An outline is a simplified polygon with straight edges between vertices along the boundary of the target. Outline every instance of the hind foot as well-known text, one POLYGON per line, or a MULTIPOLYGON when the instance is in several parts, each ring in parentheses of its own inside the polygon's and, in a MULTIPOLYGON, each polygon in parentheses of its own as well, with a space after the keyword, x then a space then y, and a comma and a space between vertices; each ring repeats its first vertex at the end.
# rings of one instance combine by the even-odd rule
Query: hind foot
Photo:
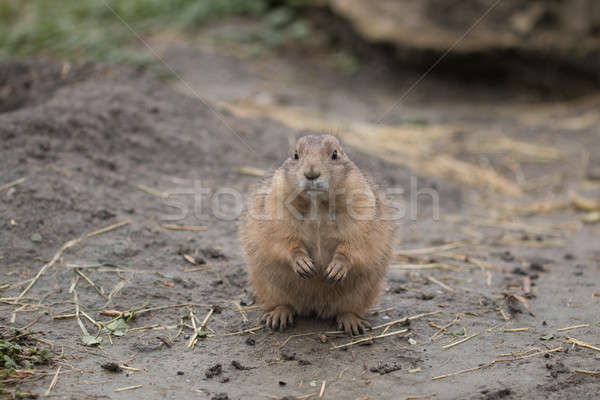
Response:
POLYGON ((290 306, 284 305, 279 305, 272 310, 264 314, 262 318, 262 322, 266 324, 266 326, 274 330, 282 331, 293 324, 294 320, 294 316, 295 312, 290 306))
POLYGON ((371 328, 370 324, 365 320, 357 316, 356 314, 348 312, 349 313, 344 313, 337 316, 336 319, 338 330, 343 330, 350 336, 362 334, 366 332, 366 330, 371 328))

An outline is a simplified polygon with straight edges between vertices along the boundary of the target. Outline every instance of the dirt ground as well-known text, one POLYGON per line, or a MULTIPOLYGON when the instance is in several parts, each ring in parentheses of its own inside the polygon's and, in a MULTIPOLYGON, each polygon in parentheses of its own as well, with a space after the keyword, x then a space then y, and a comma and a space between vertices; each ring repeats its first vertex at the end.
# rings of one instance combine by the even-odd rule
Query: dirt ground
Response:
POLYGON ((21 390, 44 394, 60 366, 51 395, 60 398, 189 398, 212 399, 312 398, 341 399, 596 399, 600 390, 600 377, 584 371, 600 371, 600 247, 600 224, 583 224, 597 206, 569 198, 573 191, 589 200, 599 199, 600 93, 562 101, 534 88, 455 79, 432 73, 404 97, 405 90, 420 76, 417 70, 394 70, 370 63, 356 73, 346 73, 317 57, 265 55, 262 59, 216 48, 200 41, 183 44, 161 36, 152 43, 180 77, 167 82, 126 68, 63 64, 47 61, 3 61, 0 65, 0 219, 0 325, 30 328, 51 345, 57 359, 40 374, 18 385, 21 390), (391 335, 332 350, 353 340, 334 332, 333 322, 302 319, 285 333, 261 330, 238 241, 236 214, 226 199, 215 212, 211 199, 219 189, 230 188, 246 193, 260 178, 247 169, 269 170, 281 163, 300 127, 332 129, 348 142, 351 157, 386 187, 405 188, 407 201, 419 191, 417 217, 399 220, 396 259, 380 302, 367 318, 373 326, 399 321, 370 333, 391 335), (139 310, 128 323, 129 331, 106 335, 99 347, 84 347, 75 309, 79 308, 81 323, 93 336, 98 330, 90 321, 111 321, 101 310, 139 310), (392 140, 382 149, 361 141, 363 130, 388 128, 392 140), (199 325, 212 310, 202 337, 190 349, 192 312, 199 325), (63 244, 106 227, 112 228, 64 248, 63 244), (100 366, 110 361, 129 368, 111 373, 100 366), (172 230, 169 225, 204 226, 204 231, 172 230), (429 194, 432 189, 439 194, 439 219, 429 194), (34 281, 37 273, 53 259, 54 263, 34 281), (208 189, 199 202, 193 193, 208 189), (413 148, 419 152, 414 159, 405 154, 413 148), (441 169, 431 168, 439 160, 446 160, 441 169), (492 171, 480 177, 474 171, 492 171))

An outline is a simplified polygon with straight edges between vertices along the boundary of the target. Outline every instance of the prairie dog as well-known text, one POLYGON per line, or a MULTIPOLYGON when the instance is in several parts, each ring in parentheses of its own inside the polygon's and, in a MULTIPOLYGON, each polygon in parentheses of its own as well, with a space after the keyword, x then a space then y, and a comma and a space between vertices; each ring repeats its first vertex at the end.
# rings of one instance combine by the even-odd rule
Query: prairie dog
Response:
POLYGON ((351 335, 362 333, 370 326, 363 318, 366 312, 377 300, 391 256, 394 225, 390 218, 390 209, 383 201, 377 189, 346 155, 337 138, 330 135, 309 135, 300 138, 290 156, 254 194, 240 228, 241 240, 247 256, 250 280, 258 300, 262 302, 266 312, 262 319, 270 328, 282 330, 293 323, 295 315, 315 315, 320 318, 335 318, 339 328, 351 335))

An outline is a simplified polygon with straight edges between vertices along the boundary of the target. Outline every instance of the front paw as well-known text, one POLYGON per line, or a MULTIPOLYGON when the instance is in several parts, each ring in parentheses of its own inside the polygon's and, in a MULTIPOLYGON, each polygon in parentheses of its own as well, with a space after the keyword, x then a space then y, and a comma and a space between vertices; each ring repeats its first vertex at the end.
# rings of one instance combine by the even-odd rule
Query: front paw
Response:
POLYGON ((371 325, 365 320, 357 316, 356 314, 350 312, 341 314, 336 317, 336 321, 338 326, 338 330, 344 330, 348 335, 352 336, 356 336, 365 333, 367 329, 371 329, 371 325))
POLYGON ((346 277, 350 269, 350 265, 346 260, 339 258, 334 258, 328 266, 325 272, 325 281, 329 283, 335 283, 343 281, 346 277))
POLYGON ((309 256, 302 254, 295 256, 292 263, 292 267, 295 273, 297 273, 301 278, 306 279, 313 277, 317 272, 312 261, 309 256))
POLYGON ((262 322, 269 328, 273 330, 277 330, 282 331, 293 324, 294 320, 294 310, 290 306, 284 305, 279 305, 269 312, 265 313, 262 318, 262 322))

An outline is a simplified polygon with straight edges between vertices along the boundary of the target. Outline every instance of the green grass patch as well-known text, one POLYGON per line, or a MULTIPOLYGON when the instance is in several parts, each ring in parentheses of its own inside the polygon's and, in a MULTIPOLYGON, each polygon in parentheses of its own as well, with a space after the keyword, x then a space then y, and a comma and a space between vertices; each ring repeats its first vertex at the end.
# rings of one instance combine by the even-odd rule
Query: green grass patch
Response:
POLYGON ((243 15, 261 18, 266 28, 254 39, 270 45, 278 45, 288 40, 306 36, 310 31, 310 24, 297 16, 297 11, 302 5, 302 0, 281 1, 277 7, 272 6, 275 2, 266 0, 58 0, 1 0, 0 5, 0 57, 47 55, 71 59, 91 60, 115 63, 147 64, 152 58, 120 18, 141 35, 164 31, 192 31, 209 21, 236 15, 243 15))
POLYGON ((46 348, 39 347, 38 342, 33 339, 35 332, 22 332, 14 328, 4 327, 0 327, 0 394, 15 393, 8 390, 4 387, 17 385, 28 380, 35 379, 38 374, 37 366, 48 365, 52 362, 53 354, 46 348))

